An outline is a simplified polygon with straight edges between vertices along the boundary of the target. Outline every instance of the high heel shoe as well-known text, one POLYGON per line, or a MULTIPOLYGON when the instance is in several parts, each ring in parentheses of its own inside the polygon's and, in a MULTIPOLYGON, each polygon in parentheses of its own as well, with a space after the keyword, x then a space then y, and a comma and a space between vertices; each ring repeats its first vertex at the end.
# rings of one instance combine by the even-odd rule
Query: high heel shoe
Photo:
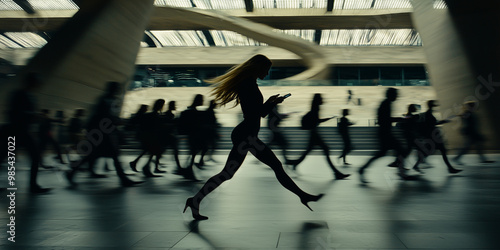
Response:
POLYGON ((188 198, 186 201, 185 207, 183 211, 184 214, 189 206, 190 207, 192 212, 192 215, 195 220, 206 220, 209 218, 206 216, 200 215, 199 212, 199 208, 195 208, 194 202, 193 198, 188 198))
POLYGON ((350 174, 343 174, 339 172, 340 173, 336 173, 334 174, 335 178, 335 179, 340 180, 344 179, 350 176, 350 174))
POLYGON ((134 172, 139 172, 136 167, 136 164, 138 164, 134 161, 130 162, 129 164, 131 168, 134 172))
POLYGON ((322 198, 324 195, 325 194, 320 194, 316 196, 312 195, 308 195, 310 196, 306 199, 307 198, 301 198, 301 203, 306 206, 306 207, 312 211, 313 211, 309 205, 308 206, 308 202, 312 202, 311 201, 315 202, 322 198))

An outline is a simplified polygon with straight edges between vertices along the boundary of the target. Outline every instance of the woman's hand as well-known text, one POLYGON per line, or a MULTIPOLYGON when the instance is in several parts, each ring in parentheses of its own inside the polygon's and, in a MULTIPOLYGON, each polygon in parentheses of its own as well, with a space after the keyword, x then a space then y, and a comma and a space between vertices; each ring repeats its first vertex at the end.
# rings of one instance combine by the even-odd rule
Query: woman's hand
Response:
POLYGON ((269 98, 266 102, 268 102, 276 104, 282 103, 285 98, 281 97, 279 97, 279 94, 275 94, 277 95, 274 95, 270 97, 269 98))

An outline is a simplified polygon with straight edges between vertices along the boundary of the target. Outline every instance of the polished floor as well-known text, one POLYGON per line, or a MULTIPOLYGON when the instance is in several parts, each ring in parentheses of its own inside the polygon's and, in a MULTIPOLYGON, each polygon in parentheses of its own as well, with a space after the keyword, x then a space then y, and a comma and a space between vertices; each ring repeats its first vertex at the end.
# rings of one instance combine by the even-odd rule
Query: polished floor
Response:
MULTIPOLYGON (((187 181, 178 176, 168 173, 161 177, 149 179, 140 186, 123 189, 112 171, 106 179, 92 179, 84 172, 78 174, 74 180, 80 184, 75 188, 69 188, 61 170, 41 170, 39 184, 53 188, 51 194, 31 195, 27 192, 27 162, 21 159, 17 162, 15 208, 15 243, 9 242, 6 225, 9 221, 7 190, 2 189, 0 203, 0 219, 4 229, 0 236, 0 249, 34 249, 38 250, 63 249, 275 249, 500 249, 500 155, 489 155, 495 164, 479 164, 476 155, 467 155, 464 159, 463 172, 457 175, 448 175, 440 156, 431 156, 423 167, 426 173, 414 181, 403 181, 396 177, 394 168, 385 167, 393 158, 385 157, 377 161, 366 173, 369 184, 361 185, 355 170, 367 160, 368 156, 353 156, 349 158, 353 166, 340 168, 343 172, 354 174, 346 180, 335 180, 322 155, 310 155, 298 168, 296 172, 286 169, 301 188, 312 193, 326 193, 318 203, 309 203, 315 212, 310 211, 300 203, 299 199, 280 186, 271 170, 249 156, 236 176, 205 199, 200 210, 210 220, 197 222, 192 220, 190 215, 182 212, 186 198, 194 194, 203 183, 187 181)), ((211 164, 203 170, 196 169, 197 178, 204 180, 221 169, 221 164, 211 164)), ((7 177, 6 168, 2 166, 0 186, 6 187, 7 177)), ((163 159, 169 172, 173 168, 169 157, 163 159)), ((214 158, 221 162, 225 160, 225 154, 218 154, 214 158)), ((135 156, 122 156, 121 160, 125 163, 135 156)), ((131 175, 135 180, 143 179, 141 174, 131 175)))

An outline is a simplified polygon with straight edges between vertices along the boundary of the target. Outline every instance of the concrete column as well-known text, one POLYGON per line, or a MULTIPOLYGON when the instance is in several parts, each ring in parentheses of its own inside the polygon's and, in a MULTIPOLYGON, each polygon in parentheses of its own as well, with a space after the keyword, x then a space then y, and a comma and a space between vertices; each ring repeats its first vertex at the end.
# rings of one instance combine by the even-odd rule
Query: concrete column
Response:
POLYGON ((465 48, 465 52, 472 67, 472 70, 475 77, 473 82, 475 97, 480 101, 480 105, 479 109, 484 112, 481 121, 490 125, 493 130, 490 134, 494 137, 487 137, 491 142, 495 141, 496 149, 500 149, 500 113, 498 109, 500 105, 500 18, 498 14, 500 11, 500 1, 480 1, 448 0, 447 3, 452 19, 465 48))
MULTIPOLYGON (((19 87, 25 74, 32 72, 40 73, 43 83, 43 87, 37 91, 37 102, 40 108, 63 110, 70 112, 76 108, 88 108, 102 92, 107 81, 117 81, 127 85, 134 72, 136 58, 145 29, 153 9, 153 0, 94 0, 92 1, 83 1, 80 10, 58 30, 52 39, 41 49, 37 53, 19 73, 17 78, 6 86, 2 86, 2 94, 4 98, 13 89, 19 87)), ((5 102, 1 102, 2 108, 5 109, 5 102)))
MULTIPOLYGON (((412 0, 414 10, 412 17, 415 26, 422 38, 423 42, 424 52, 427 57, 427 68, 432 85, 436 91, 436 95, 441 105, 439 109, 443 118, 459 113, 463 102, 474 100, 480 102, 480 107, 478 111, 482 134, 489 139, 485 146, 489 149, 500 149, 500 142, 497 132, 490 121, 492 116, 497 116, 485 107, 487 106, 484 96, 484 90, 478 92, 478 88, 481 86, 478 81, 478 76, 474 71, 470 59, 467 55, 463 40, 460 36, 449 12, 447 9, 434 9, 433 4, 434 0, 412 0)), ((460 128, 461 124, 458 118, 453 123, 443 126, 446 136, 449 148, 456 149, 462 146, 463 140, 460 134, 460 128)), ((467 16, 467 21, 471 18, 467 16)), ((487 74, 484 78, 488 78, 487 74)))

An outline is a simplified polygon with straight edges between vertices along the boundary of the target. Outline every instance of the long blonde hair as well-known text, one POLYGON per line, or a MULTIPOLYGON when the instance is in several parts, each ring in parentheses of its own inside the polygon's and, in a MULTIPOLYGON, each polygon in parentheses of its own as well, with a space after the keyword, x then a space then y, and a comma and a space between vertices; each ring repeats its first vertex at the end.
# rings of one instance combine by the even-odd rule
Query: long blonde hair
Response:
POLYGON ((240 87, 240 83, 245 79, 261 72, 262 70, 270 68, 272 63, 265 55, 257 54, 245 62, 241 64, 234 66, 223 75, 210 79, 204 81, 212 84, 214 88, 211 95, 215 96, 215 100, 217 104, 222 105, 229 103, 235 99, 235 107, 240 103, 239 97, 240 87))

